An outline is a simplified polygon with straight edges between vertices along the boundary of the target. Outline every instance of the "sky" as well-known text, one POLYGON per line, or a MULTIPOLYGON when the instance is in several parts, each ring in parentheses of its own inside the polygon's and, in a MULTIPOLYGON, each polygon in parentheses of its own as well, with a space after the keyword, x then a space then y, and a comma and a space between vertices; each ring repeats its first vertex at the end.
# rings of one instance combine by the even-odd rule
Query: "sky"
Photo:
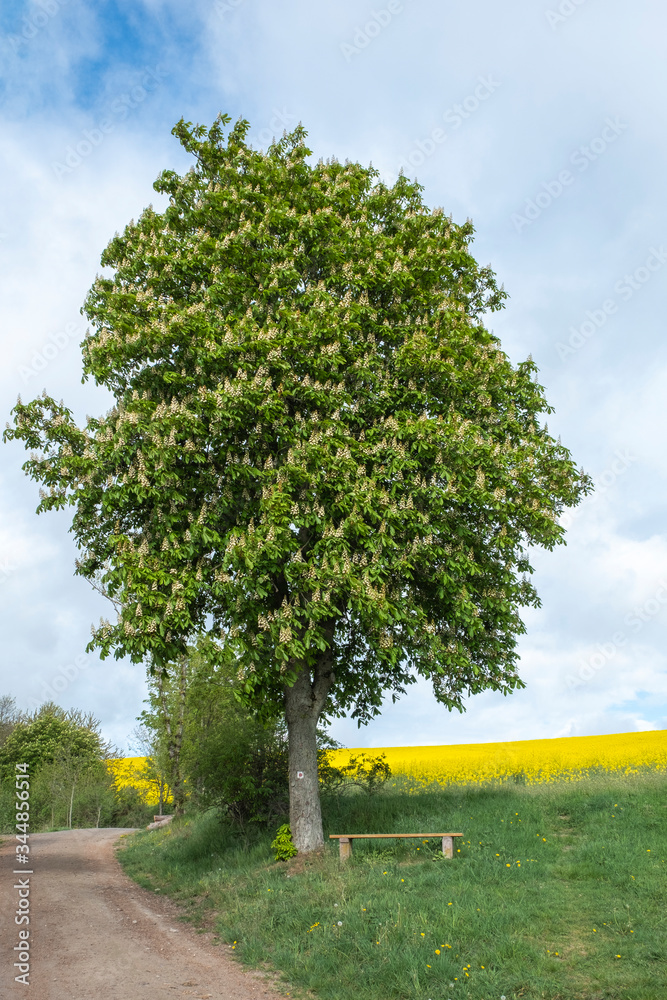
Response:
MULTIPOLYGON (((424 186, 424 202, 476 227, 472 253, 482 265, 490 264, 509 295, 504 310, 485 319, 514 364, 533 356, 550 407, 548 426, 596 482, 595 492, 564 518, 567 545, 531 553, 542 607, 523 612, 527 631, 519 640, 519 672, 527 687, 506 696, 489 691, 467 699, 463 715, 437 704, 428 683, 420 681, 365 728, 348 719, 335 720, 330 733, 347 747, 473 743, 667 729, 667 449, 667 342, 663 331, 667 277, 667 206, 664 181, 667 155, 667 9, 656 0, 516 0, 509 5, 483 0, 455 4, 434 0, 283 0, 96 0, 5 0, 0 10, 0 409, 6 422, 19 394, 27 402, 44 390, 70 407, 79 423, 110 408, 110 394, 82 380, 81 342, 87 326, 80 310, 108 241, 147 206, 165 207, 151 185, 164 168, 185 172, 193 162, 170 131, 179 119, 210 125, 220 111, 249 120, 251 144, 259 148, 302 122, 315 160, 332 156, 373 165, 390 184, 401 170, 424 186)), ((12 694, 23 710, 49 700, 95 713, 106 737, 127 753, 145 694, 144 666, 85 653, 91 626, 112 609, 73 569, 77 551, 69 530, 73 510, 35 515, 38 486, 20 470, 27 456, 20 441, 0 446, 0 693, 12 694)))

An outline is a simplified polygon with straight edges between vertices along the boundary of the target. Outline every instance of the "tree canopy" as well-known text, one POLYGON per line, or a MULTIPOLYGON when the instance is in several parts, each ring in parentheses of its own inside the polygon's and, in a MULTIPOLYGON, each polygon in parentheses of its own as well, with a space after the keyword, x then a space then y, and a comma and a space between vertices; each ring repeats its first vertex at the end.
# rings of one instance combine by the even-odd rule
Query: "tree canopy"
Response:
POLYGON ((100 734, 98 721, 91 715, 75 710, 66 711, 50 702, 43 705, 31 715, 21 715, 9 735, 0 747, 0 779, 8 779, 14 776, 16 764, 27 763, 29 772, 33 776, 44 766, 65 757, 84 764, 95 764, 108 758, 112 751, 100 734))
POLYGON ((290 736, 290 780, 293 834, 300 851, 320 845, 306 802, 317 796, 314 726, 320 716, 350 713, 364 724, 379 712, 385 692, 400 695, 419 675, 431 679, 436 699, 449 709, 463 710, 462 697, 490 688, 507 693, 523 685, 517 673, 517 637, 525 631, 519 609, 540 603, 530 579, 529 545, 550 548, 565 541, 559 515, 590 490, 590 481, 539 418, 550 411, 531 358, 514 367, 483 322, 483 313, 501 308, 505 296, 489 267, 480 267, 469 252, 474 229, 424 205, 421 186, 402 175, 389 187, 372 167, 330 160, 310 165, 302 126, 261 152, 248 146, 244 119, 223 134, 231 119, 221 114, 210 129, 180 121, 173 131, 196 162, 184 176, 165 169, 153 186, 171 199, 164 213, 150 207, 111 240, 100 261, 113 273, 97 276, 83 310, 93 326, 83 343, 84 377, 110 389, 117 404, 79 429, 66 406, 46 396, 14 407, 15 425, 4 433, 36 450, 23 468, 43 486, 38 511, 74 506, 72 531, 82 552, 76 572, 100 583, 119 606, 117 622, 101 621, 89 647, 163 667, 176 661, 196 632, 213 636, 240 659, 239 697, 266 719, 285 710, 290 736))

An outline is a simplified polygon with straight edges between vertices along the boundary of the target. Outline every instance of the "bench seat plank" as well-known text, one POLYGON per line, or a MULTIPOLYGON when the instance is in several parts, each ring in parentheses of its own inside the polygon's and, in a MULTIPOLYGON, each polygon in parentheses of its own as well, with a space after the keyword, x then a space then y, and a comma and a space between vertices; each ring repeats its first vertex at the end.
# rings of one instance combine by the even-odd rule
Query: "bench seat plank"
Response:
POLYGON ((329 835, 331 839, 337 839, 343 837, 350 839, 353 838, 364 839, 379 838, 434 838, 445 836, 463 836, 463 833, 422 833, 408 834, 402 833, 400 834, 357 834, 335 835, 329 835))

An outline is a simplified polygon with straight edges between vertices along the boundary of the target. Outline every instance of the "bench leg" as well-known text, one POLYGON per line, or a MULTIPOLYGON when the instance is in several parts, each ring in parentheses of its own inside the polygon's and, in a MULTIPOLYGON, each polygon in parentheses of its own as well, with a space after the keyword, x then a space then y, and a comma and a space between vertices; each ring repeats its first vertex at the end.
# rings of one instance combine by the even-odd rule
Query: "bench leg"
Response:
POLYGON ((444 856, 448 858, 453 858, 453 837, 442 837, 442 851, 444 856))
POLYGON ((341 861, 348 859, 352 853, 352 841, 348 838, 341 837, 339 840, 339 855, 341 861))

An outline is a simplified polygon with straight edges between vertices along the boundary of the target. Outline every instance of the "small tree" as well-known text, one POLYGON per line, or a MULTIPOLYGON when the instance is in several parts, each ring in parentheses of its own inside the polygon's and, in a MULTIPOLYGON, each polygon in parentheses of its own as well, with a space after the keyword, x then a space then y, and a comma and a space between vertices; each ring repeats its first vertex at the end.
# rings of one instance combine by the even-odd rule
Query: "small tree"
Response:
POLYGON ((0 779, 13 778, 16 763, 27 763, 30 774, 34 776, 43 765, 52 763, 66 756, 68 760, 79 762, 82 766, 111 758, 115 750, 101 737, 99 721, 92 715, 75 710, 66 711, 50 702, 43 705, 33 713, 20 716, 11 733, 0 748, 0 779))
POLYGON ((159 724, 159 717, 152 715, 149 721, 149 713, 143 711, 140 717, 140 723, 133 732, 131 740, 131 748, 145 758, 145 765, 138 773, 138 778, 154 787, 158 797, 158 814, 162 816, 164 803, 171 797, 169 782, 170 769, 169 764, 169 757, 163 746, 163 732, 159 724))
MULTIPOLYGON (((186 727, 196 735, 198 729, 219 715, 219 698, 213 674, 213 664, 220 656, 219 648, 201 636, 197 644, 188 646, 183 654, 179 656, 176 669, 169 673, 164 669, 149 672, 148 685, 149 689, 148 710, 144 710, 139 717, 141 737, 149 757, 148 772, 160 789, 160 807, 162 803, 162 785, 169 786, 173 799, 175 815, 181 815, 184 809, 186 796, 183 754, 186 737, 186 727)), ((231 689, 227 695, 227 701, 234 700, 231 689)))
POLYGON ((76 570, 120 600, 117 622, 102 621, 88 648, 153 663, 156 670, 178 662, 192 636, 201 631, 221 640, 240 660, 241 695, 256 714, 271 718, 284 711, 289 737, 290 828, 300 853, 323 845, 317 766, 317 720, 351 712, 361 725, 378 713, 386 691, 395 698, 420 675, 430 679, 438 702, 462 712, 462 698, 491 688, 505 694, 524 686, 517 673, 516 637, 525 631, 519 609, 540 604, 530 579, 529 545, 551 548, 565 540, 558 516, 590 490, 590 482, 539 419, 549 408, 532 359, 513 366, 482 321, 483 313, 501 308, 505 295, 489 267, 479 267, 468 250, 474 229, 425 206, 419 185, 402 176, 389 188, 371 167, 331 160, 310 165, 301 125, 263 153, 246 145, 247 121, 239 121, 224 140, 225 115, 209 129, 180 121, 172 131, 197 161, 185 176, 165 170, 153 186, 171 199, 163 214, 150 207, 111 240, 101 260, 113 273, 97 277, 84 306, 93 327, 83 343, 84 376, 109 389, 117 401, 110 411, 78 428, 68 408, 47 396, 17 406, 5 439, 21 439, 34 452, 23 468, 43 485, 38 511, 74 505, 73 533, 83 553, 76 570))
POLYGON ((78 776, 77 796, 76 805, 77 825, 82 826, 99 828, 102 823, 106 824, 110 822, 113 816, 116 803, 116 789, 113 777, 103 762, 99 762, 83 769, 78 776))
POLYGON ((83 826, 98 825, 104 806, 110 814, 113 808, 114 782, 103 761, 73 754, 71 750, 63 749, 57 753, 53 760, 41 767, 36 777, 36 792, 44 794, 48 789, 51 812, 51 827, 55 825, 55 815, 64 814, 66 826, 71 829, 74 825, 83 826))
MULTIPOLYGON (((171 679, 171 685, 166 670, 159 670, 152 676, 153 698, 156 707, 157 715, 153 717, 161 732, 161 749, 166 752, 168 781, 172 791, 174 816, 182 816, 185 807, 186 795, 182 765, 183 733, 187 692, 189 661, 187 651, 179 656, 176 670, 171 679)), ((141 717, 147 725, 152 717, 145 712, 141 717)))

